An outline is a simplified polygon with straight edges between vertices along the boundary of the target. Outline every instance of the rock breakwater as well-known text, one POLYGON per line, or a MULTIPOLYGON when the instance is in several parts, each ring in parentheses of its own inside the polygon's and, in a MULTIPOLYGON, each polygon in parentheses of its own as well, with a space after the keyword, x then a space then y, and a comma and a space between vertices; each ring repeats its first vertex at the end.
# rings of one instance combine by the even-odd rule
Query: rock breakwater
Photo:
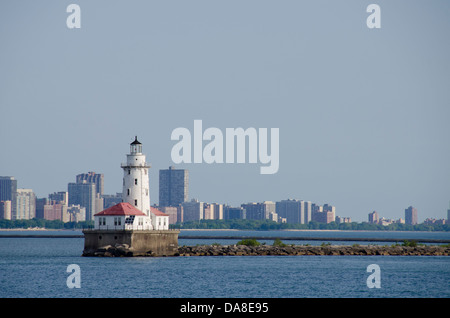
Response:
POLYGON ((290 246, 273 246, 263 245, 257 246, 235 245, 222 246, 220 245, 203 245, 199 246, 185 246, 179 247, 177 256, 245 256, 284 255, 394 255, 398 256, 405 255, 450 256, 450 247, 442 246, 419 246, 415 247, 405 246, 380 246, 376 245, 346 246, 331 245, 327 246, 302 246, 298 245, 290 246))
MULTIPOLYGON (((409 255, 438 256, 450 256, 450 247, 444 246, 418 246, 414 247, 408 246, 387 246, 369 245, 347 246, 332 245, 322 246, 303 246, 299 245, 279 246, 262 245, 258 246, 234 245, 201 245, 197 246, 182 246, 178 247, 178 252, 171 256, 261 256, 272 255, 276 256, 313 255, 386 255, 405 256, 409 255)), ((83 256, 114 257, 134 257, 138 256, 151 257, 157 255, 151 251, 137 253, 126 244, 117 244, 115 246, 108 245, 94 250, 87 250, 83 251, 83 256)))

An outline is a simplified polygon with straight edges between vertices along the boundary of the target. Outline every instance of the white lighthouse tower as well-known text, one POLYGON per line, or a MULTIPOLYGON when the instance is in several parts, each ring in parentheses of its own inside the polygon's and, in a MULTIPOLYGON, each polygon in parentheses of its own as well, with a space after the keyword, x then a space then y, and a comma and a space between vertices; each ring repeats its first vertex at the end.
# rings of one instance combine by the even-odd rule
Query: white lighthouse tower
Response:
POLYGON ((124 172, 122 202, 94 215, 94 229, 83 229, 85 241, 83 256, 164 256, 175 255, 178 251, 178 238, 179 230, 169 230, 169 215, 162 212, 150 205, 149 172, 150 165, 146 161, 145 156, 142 152, 142 145, 136 138, 130 145, 130 152, 127 156, 127 162, 120 165, 124 172))
POLYGON ((130 154, 127 154, 127 162, 121 165, 124 171, 123 184, 122 201, 127 202, 150 217, 151 217, 150 202, 149 179, 148 170, 151 166, 146 162, 146 158, 142 151, 142 144, 138 141, 136 136, 135 140, 130 145, 130 154))

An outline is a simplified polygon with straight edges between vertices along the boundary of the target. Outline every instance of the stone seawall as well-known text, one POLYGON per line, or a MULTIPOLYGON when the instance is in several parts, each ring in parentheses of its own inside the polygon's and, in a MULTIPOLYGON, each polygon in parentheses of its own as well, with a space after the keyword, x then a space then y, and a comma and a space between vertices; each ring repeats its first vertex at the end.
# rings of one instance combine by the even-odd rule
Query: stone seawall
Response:
POLYGON ((200 246, 184 246, 178 248, 178 253, 174 256, 252 256, 275 255, 398 255, 417 255, 440 256, 450 256, 450 247, 438 246, 419 246, 415 247, 403 246, 382 246, 372 245, 350 246, 284 246, 286 247, 264 245, 256 246, 234 245, 223 246, 219 245, 204 245, 200 246))
POLYGON ((110 245, 105 246, 92 250, 85 250, 82 256, 119 257, 128 257, 175 256, 263 256, 272 255, 276 256, 313 255, 386 255, 405 256, 409 255, 424 256, 450 256, 450 247, 440 246, 419 246, 415 247, 403 246, 379 246, 375 245, 345 246, 332 245, 328 246, 287 246, 283 247, 279 246, 262 245, 258 246, 234 245, 223 246, 219 245, 183 246, 179 247, 172 253, 157 253, 150 251, 144 252, 135 250, 127 244, 115 244, 114 246, 110 245))

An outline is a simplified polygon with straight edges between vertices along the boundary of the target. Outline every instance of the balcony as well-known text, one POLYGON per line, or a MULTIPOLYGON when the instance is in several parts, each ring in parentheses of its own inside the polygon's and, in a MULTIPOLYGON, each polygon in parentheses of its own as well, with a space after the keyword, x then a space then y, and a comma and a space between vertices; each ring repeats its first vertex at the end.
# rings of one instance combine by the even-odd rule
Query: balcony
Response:
POLYGON ((150 163, 144 162, 145 163, 135 164, 121 163, 121 168, 151 168, 151 167, 150 163))

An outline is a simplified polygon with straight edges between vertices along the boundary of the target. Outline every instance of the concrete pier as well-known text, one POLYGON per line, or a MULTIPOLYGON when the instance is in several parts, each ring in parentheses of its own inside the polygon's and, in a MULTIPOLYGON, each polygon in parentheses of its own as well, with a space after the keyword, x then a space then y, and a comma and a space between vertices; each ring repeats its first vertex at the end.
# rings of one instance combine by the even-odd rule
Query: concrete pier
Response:
POLYGON ((178 238, 179 230, 111 230, 87 229, 83 231, 85 242, 83 256, 169 256, 173 256, 178 253, 178 238))

